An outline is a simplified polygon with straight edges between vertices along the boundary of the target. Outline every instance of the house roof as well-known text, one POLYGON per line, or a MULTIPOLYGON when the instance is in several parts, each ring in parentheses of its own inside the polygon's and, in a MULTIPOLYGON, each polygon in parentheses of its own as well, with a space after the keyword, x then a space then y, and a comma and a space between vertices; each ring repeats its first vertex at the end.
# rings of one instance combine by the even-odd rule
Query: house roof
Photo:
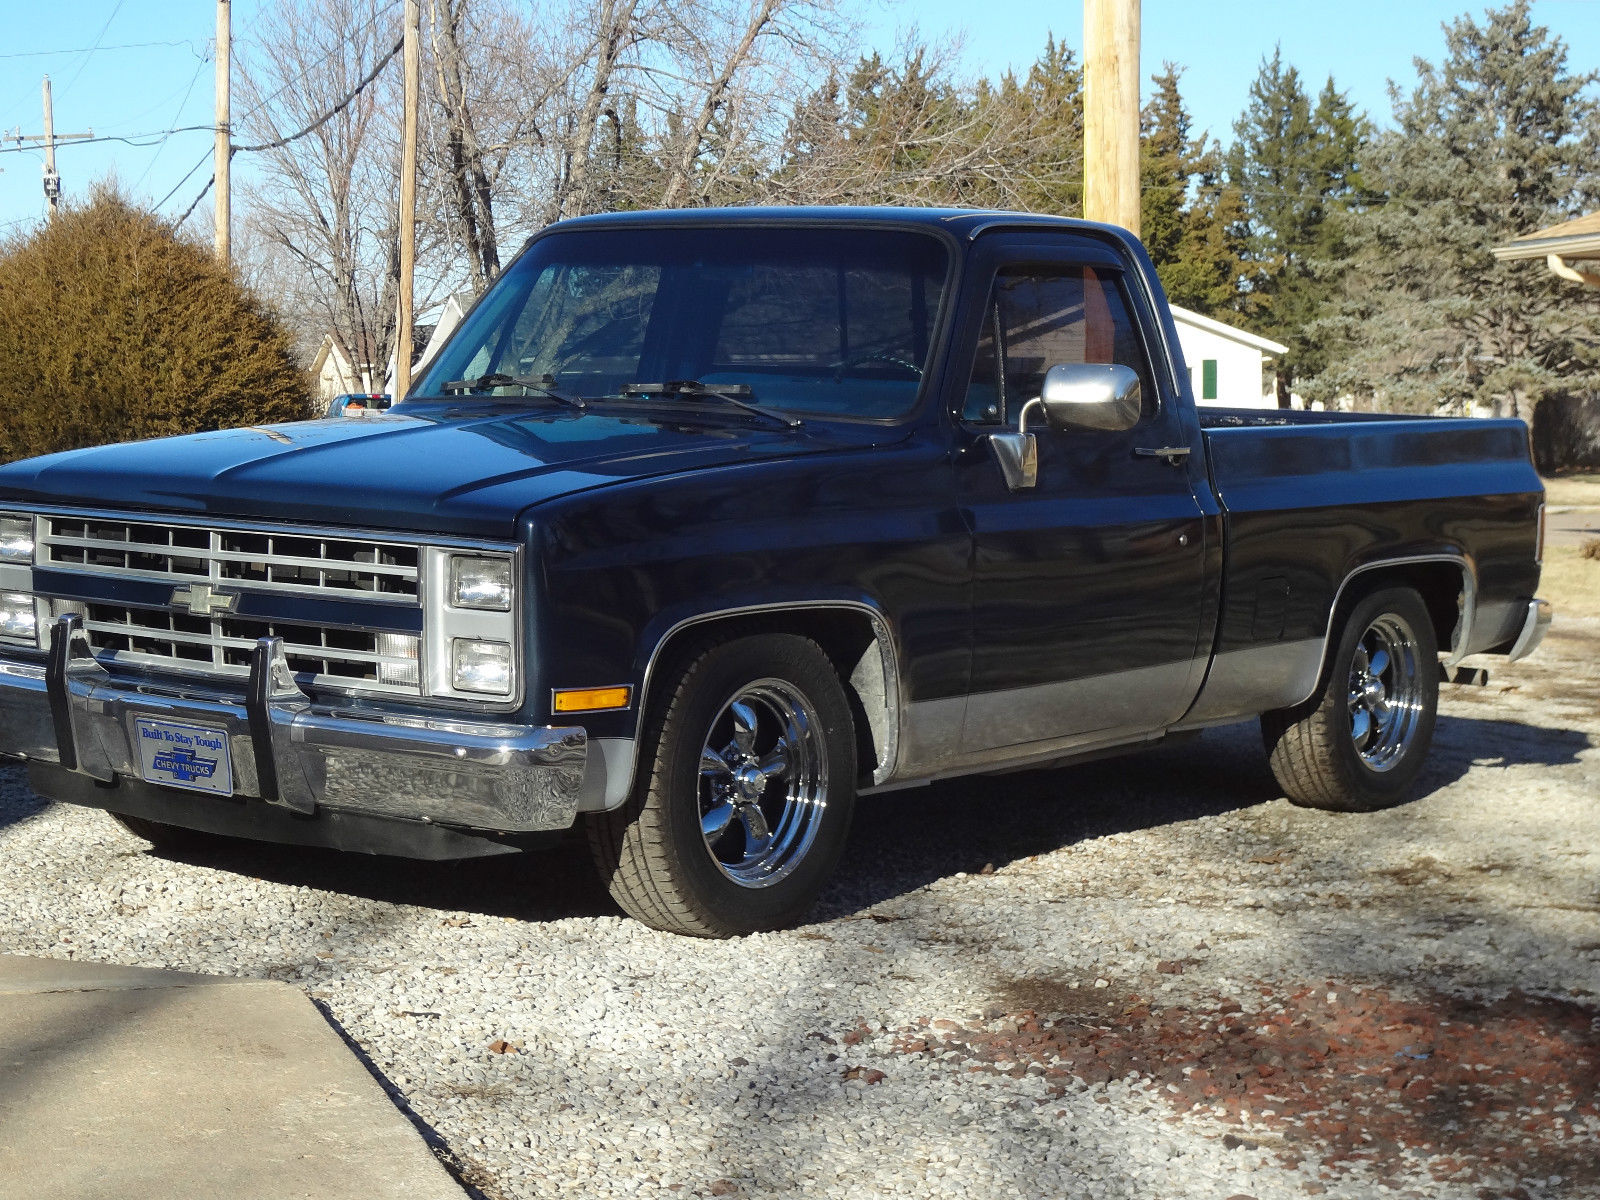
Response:
POLYGON ((1205 331, 1237 342, 1255 349, 1264 354, 1276 356, 1287 353, 1287 346, 1224 323, 1176 305, 1170 305, 1170 310, 1175 321, 1181 325, 1186 324, 1205 331))
POLYGON ((331 356, 335 358, 337 369, 343 374, 350 373, 350 361, 349 356, 342 343, 335 333, 329 332, 324 337, 314 358, 311 369, 313 376, 320 373, 326 360, 331 356))
POLYGON ((1600 259, 1600 211, 1570 221, 1523 235, 1503 245, 1492 247, 1494 257, 1503 261, 1546 257, 1553 254, 1568 259, 1600 259))

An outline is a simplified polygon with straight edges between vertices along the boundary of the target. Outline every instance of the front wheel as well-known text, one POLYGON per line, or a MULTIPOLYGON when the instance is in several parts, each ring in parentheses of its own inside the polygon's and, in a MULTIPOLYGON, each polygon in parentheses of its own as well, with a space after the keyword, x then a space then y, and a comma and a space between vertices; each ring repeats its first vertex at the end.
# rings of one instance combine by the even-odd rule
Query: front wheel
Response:
POLYGON ((837 861, 847 837, 854 797, 855 742, 850 708, 832 662, 814 642, 793 634, 746 636, 701 648, 679 671, 662 696, 659 716, 648 721, 640 745, 640 773, 629 801, 618 810, 588 817, 588 835, 596 863, 617 902, 633 917, 658 929, 704 937, 725 937, 794 924, 811 905, 837 861))
POLYGON ((1401 803, 1408 795, 1425 762, 1435 727, 1439 679, 1436 638, 1430 616, 1420 596, 1410 588, 1389 588, 1364 597, 1347 612, 1320 694, 1300 707, 1263 714, 1263 734, 1273 773, 1291 801, 1302 806, 1337 811, 1373 811, 1401 803))

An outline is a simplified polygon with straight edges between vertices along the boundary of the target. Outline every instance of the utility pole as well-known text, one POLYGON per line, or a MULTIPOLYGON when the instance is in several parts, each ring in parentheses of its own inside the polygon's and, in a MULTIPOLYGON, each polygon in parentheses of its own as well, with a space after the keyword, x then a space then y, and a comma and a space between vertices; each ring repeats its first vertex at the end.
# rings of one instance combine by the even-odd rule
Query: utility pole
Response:
POLYGON ((216 46, 214 183, 215 189, 215 251, 217 259, 225 267, 229 264, 231 252, 231 133, 230 120, 231 48, 231 0, 218 0, 216 46))
POLYGON ((57 135, 54 131, 52 93, 49 75, 43 77, 42 92, 43 118, 43 135, 23 135, 18 132, 5 140, 15 140, 19 146, 24 142, 42 143, 45 151, 45 161, 43 169, 43 188, 48 201, 50 218, 54 219, 58 212, 61 192, 60 177, 56 170, 55 147, 57 141, 82 140, 92 138, 93 132, 57 135))
POLYGON ((52 91, 49 76, 44 75, 42 85, 42 98, 45 157, 43 185, 50 209, 50 216, 53 220, 59 207, 60 191, 60 179, 56 170, 52 91))
POLYGON ((1085 0, 1085 60, 1084 83, 1085 123, 1085 175, 1084 214, 1087 219, 1121 225, 1137 235, 1140 231, 1140 116, 1139 112, 1140 0, 1085 0))
POLYGON ((420 0, 405 0, 403 54, 404 79, 402 157, 400 179, 399 246, 399 309, 395 351, 396 359, 395 401, 403 400, 410 389, 414 315, 413 306, 416 212, 417 129, 420 82, 420 0))

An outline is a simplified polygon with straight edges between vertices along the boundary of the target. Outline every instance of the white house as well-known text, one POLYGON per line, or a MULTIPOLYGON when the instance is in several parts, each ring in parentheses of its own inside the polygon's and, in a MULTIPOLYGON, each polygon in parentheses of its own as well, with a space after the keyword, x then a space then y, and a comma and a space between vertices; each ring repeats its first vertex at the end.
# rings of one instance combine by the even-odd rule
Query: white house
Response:
POLYGON ((341 394, 372 392, 370 364, 363 363, 358 366, 340 339, 331 332, 326 334, 312 363, 311 372, 316 381, 318 399, 325 402, 341 394))
MULTIPOLYGON (((425 367, 429 364, 458 325, 477 297, 469 290, 451 294, 444 303, 422 351, 413 367, 412 376, 415 380, 425 367)), ((397 369, 397 358, 391 353, 385 378, 385 391, 393 395, 397 369)))
POLYGON ((1232 407, 1277 408, 1277 399, 1271 369, 1272 361, 1288 351, 1286 346, 1173 304, 1171 308, 1183 354, 1190 371, 1194 397, 1199 404, 1232 407))

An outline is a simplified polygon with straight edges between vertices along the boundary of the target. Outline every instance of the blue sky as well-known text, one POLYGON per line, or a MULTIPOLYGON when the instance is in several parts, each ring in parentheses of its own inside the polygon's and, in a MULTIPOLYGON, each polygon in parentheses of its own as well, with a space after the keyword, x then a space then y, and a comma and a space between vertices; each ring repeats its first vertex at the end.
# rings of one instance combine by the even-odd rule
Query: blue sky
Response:
MULTIPOLYGON (((42 4, 9 3, 0 57, 0 131, 41 132, 40 76, 53 77, 56 130, 128 137, 156 132, 142 147, 114 141, 59 148, 58 165, 68 195, 79 195, 95 179, 113 171, 125 186, 151 203, 168 198, 162 210, 175 217, 187 207, 210 175, 209 132, 199 131, 160 136, 158 131, 211 121, 213 69, 208 56, 216 6, 209 0, 60 0, 42 4)), ((1316 86, 1329 74, 1378 120, 1387 116, 1387 80, 1410 83, 1415 55, 1438 61, 1444 49, 1440 23, 1484 6, 1455 0, 1343 0, 1338 4, 1262 3, 1258 0, 1143 0, 1142 70, 1146 78, 1169 59, 1184 67, 1183 91, 1198 124, 1226 142, 1262 56, 1281 43, 1284 56, 1316 86)), ((929 37, 957 31, 965 37, 965 66, 972 75, 1027 68, 1051 33, 1081 48, 1082 0, 1003 0, 976 20, 972 0, 903 0, 899 3, 856 3, 871 43, 888 50, 899 31, 913 24, 929 37)), ((1569 66, 1578 71, 1600 67, 1600 0, 1535 0, 1534 16, 1569 43, 1569 66)), ((43 215, 40 152, 0 153, 0 232, 43 215)), ((267 0, 235 0, 235 38, 247 38, 251 17, 267 0)))

